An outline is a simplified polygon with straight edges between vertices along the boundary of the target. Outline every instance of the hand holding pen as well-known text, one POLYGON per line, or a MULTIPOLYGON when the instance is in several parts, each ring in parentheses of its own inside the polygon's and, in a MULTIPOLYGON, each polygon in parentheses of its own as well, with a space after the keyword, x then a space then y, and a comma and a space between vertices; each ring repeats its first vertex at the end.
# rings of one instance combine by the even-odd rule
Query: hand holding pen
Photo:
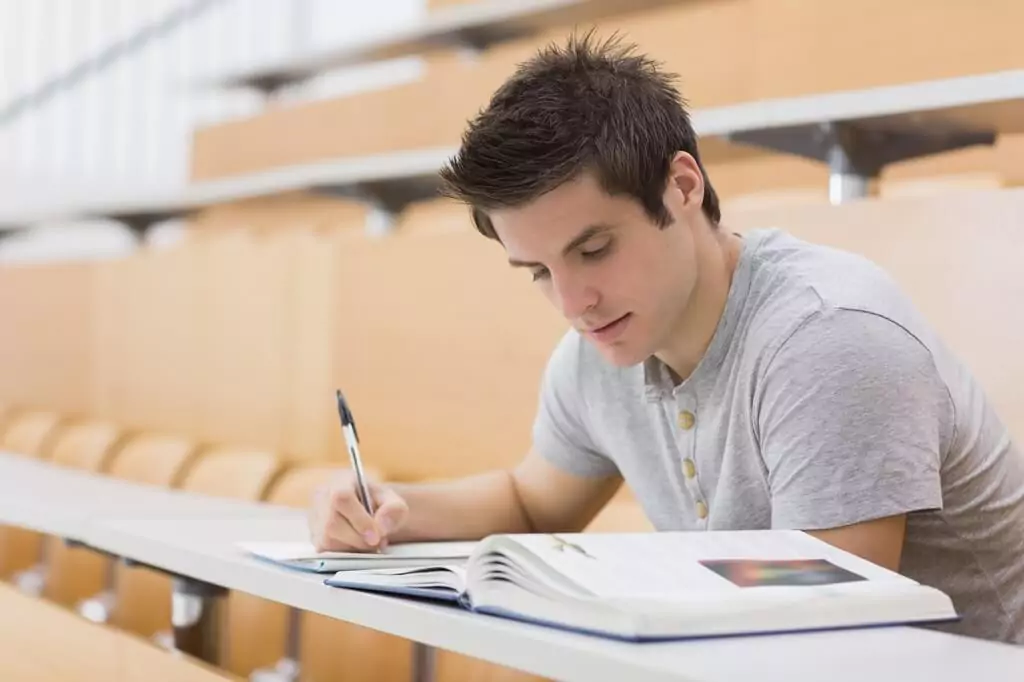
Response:
POLYGON ((374 482, 368 476, 364 468, 359 445, 358 432, 352 412, 342 393, 338 391, 336 395, 338 412, 350 459, 350 468, 342 471, 326 486, 317 491, 310 513, 309 523, 312 543, 318 551, 364 551, 384 549, 387 545, 389 535, 403 525, 409 510, 406 502, 391 488, 374 482))

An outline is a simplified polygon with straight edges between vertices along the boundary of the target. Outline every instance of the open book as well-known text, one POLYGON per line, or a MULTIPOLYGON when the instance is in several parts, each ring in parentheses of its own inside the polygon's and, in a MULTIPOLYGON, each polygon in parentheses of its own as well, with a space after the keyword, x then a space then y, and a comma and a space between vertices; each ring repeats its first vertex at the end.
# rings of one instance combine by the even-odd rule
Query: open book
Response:
POLYGON ((330 573, 352 570, 403 567, 436 566, 440 563, 466 562, 477 542, 426 542, 391 545, 381 552, 317 552, 310 542, 243 542, 238 545, 240 549, 258 558, 291 568, 314 572, 330 573))
POLYGON ((652 640, 943 621, 958 618, 951 601, 946 594, 854 556, 800 531, 715 531, 608 534, 596 533, 549 535, 495 535, 480 541, 466 562, 406 568, 387 567, 340 572, 325 579, 328 585, 452 601, 475 611, 621 639, 652 640))

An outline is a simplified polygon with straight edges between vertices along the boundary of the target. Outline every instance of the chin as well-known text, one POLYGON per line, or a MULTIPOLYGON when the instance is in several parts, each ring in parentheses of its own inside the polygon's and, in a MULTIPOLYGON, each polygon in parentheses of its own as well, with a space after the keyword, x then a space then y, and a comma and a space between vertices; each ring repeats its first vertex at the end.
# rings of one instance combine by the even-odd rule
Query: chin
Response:
POLYGON ((589 341, 609 364, 617 367, 624 368, 636 365, 645 361, 650 355, 639 350, 635 346, 623 344, 613 345, 609 345, 597 343, 591 340, 589 341))

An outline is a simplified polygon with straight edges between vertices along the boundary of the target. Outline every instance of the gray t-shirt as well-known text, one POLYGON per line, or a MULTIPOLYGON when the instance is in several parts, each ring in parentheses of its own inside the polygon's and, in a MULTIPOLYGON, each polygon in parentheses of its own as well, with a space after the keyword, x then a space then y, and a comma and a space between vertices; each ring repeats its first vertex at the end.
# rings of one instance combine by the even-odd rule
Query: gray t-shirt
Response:
POLYGON ((952 354, 885 272, 860 256, 804 242, 776 229, 747 232, 723 315, 706 354, 690 377, 675 387, 665 367, 655 359, 627 368, 612 367, 576 332, 568 332, 553 353, 545 374, 533 436, 536 450, 562 469, 583 476, 623 475, 656 529, 679 530, 794 528, 808 530, 836 527, 909 512, 900 572, 949 593, 963 620, 931 627, 997 640, 1024 643, 1024 459, 968 370, 952 354))

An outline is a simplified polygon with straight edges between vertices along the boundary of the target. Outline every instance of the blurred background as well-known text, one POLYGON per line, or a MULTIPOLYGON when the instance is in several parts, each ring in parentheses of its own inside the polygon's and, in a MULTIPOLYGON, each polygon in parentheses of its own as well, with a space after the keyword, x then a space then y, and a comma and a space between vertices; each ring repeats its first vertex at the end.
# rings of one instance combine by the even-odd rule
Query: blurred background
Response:
MULTIPOLYGON (((722 198, 725 223, 736 230, 770 226, 864 253, 890 270, 978 376, 1002 412, 1020 429, 1023 326, 1012 310, 1024 292, 1017 263, 1024 244, 1024 54, 1020 40, 1024 3, 1014 0, 354 0, 0 0, 0 448, 119 476, 162 474, 152 482, 187 488, 186 457, 227 447, 266 454, 275 464, 255 478, 222 473, 202 492, 305 505, 313 483, 347 460, 332 397, 342 387, 355 412, 368 466, 384 480, 418 481, 465 475, 515 463, 527 449, 541 372, 566 324, 522 274, 508 270, 499 247, 474 233, 464 207, 436 198, 436 169, 457 147, 464 125, 522 60, 576 28, 619 33, 674 73, 691 109, 712 183, 722 198), (160 437, 185 442, 178 461, 161 445, 146 466, 118 467, 133 440, 160 437), (89 457, 60 440, 79 426, 100 422, 119 435, 89 457), (304 467, 304 485, 279 489, 280 475, 304 467), (259 481, 244 489, 223 486, 241 480, 259 481)), ((322 622, 304 632, 302 662, 311 679, 408 679, 407 644, 322 622), (347 646, 366 666, 339 662, 347 646)), ((236 614, 225 669, 243 677, 268 668, 285 654, 284 615, 268 616, 265 606, 236 614)), ((113 620, 147 638, 165 626, 166 586, 120 603, 147 616, 113 620)), ((594 530, 649 528, 640 506, 625 489, 591 526, 594 530)), ((440 680, 518 679, 512 673, 450 655, 438 659, 440 680)), ((16 561, 0 536, 0 574, 9 579, 37 561, 32 549, 16 561)), ((65 593, 68 605, 101 589, 101 574, 65 593)))

